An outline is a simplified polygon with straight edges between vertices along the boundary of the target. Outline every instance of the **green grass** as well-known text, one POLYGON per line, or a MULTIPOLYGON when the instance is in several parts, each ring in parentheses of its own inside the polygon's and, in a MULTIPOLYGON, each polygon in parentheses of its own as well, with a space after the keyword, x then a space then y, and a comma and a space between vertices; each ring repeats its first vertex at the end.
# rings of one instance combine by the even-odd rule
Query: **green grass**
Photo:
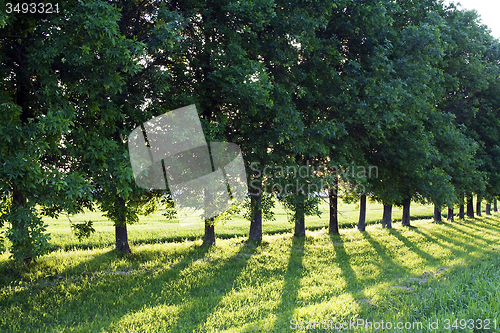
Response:
MULTIPOLYGON (((181 224, 176 220, 166 220, 161 211, 151 216, 139 218, 141 222, 128 226, 129 239, 132 244, 146 244, 168 242, 178 242, 201 239, 204 232, 204 225, 201 221, 188 224, 181 224)), ((112 223, 98 212, 89 212, 85 213, 69 217, 74 222, 81 222, 85 220, 94 220, 94 227, 97 232, 83 242, 79 242, 70 229, 70 223, 67 217, 62 214, 59 219, 46 218, 51 236, 51 243, 54 248, 62 248, 67 250, 77 248, 92 248, 114 246, 114 228, 112 223)), ((224 239, 239 236, 243 237, 248 235, 250 223, 241 214, 231 220, 216 226, 216 237, 224 239)), ((274 234, 288 232, 293 229, 293 225, 288 221, 286 211, 278 204, 274 210, 275 216, 275 221, 263 221, 263 234, 274 234)), ((359 217, 359 205, 339 203, 339 224, 341 228, 349 228, 356 225, 359 217)), ((316 230, 328 226, 328 202, 323 202, 320 207, 322 213, 321 217, 311 216, 306 218, 306 227, 310 230, 316 230)), ((380 222, 383 212, 383 206, 371 202, 368 206, 366 219, 368 224, 380 222)), ((411 209, 412 219, 427 218, 432 217, 433 207, 416 204, 412 204, 411 209)), ((401 219, 402 212, 401 208, 393 207, 393 220, 401 219)))
MULTIPOLYGON (((459 321, 451 328, 455 319, 490 319, 489 332, 500 331, 500 280, 497 275, 500 264, 500 216, 496 215, 456 222, 436 224, 428 220, 414 220, 410 229, 396 222, 392 230, 383 229, 377 224, 368 226, 365 234, 353 229, 342 229, 340 236, 330 236, 326 230, 327 218, 305 222, 315 230, 308 230, 306 238, 296 239, 291 234, 292 227, 281 214, 275 223, 274 234, 265 235, 261 243, 247 242, 245 236, 218 239, 215 248, 201 247, 201 241, 157 242, 161 239, 178 239, 170 225, 153 217, 129 228, 134 243, 132 255, 121 255, 112 250, 112 228, 103 221, 97 223, 100 236, 94 234, 92 242, 98 247, 64 250, 78 243, 68 232, 68 223, 63 221, 49 223, 58 249, 27 266, 8 261, 6 253, 0 257, 0 332, 281 332, 304 331, 313 332, 334 331, 325 328, 325 324, 356 321, 385 322, 422 322, 423 329, 379 330, 385 332, 428 332, 429 322, 439 321, 439 329, 433 332, 481 332, 485 329, 461 330, 459 321), (300 323, 315 329, 290 329, 300 323), (448 319, 451 330, 444 330, 448 319)), ((354 205, 345 205, 343 220, 352 223, 358 218, 354 205)), ((249 232, 246 225, 238 228, 234 221, 217 227, 220 233, 223 229, 249 232)), ((380 218, 381 212, 373 213, 378 208, 370 204, 368 214, 370 221, 380 218)), ((432 214, 432 207, 421 206, 418 214, 432 214)), ((361 327, 356 330, 347 328, 341 332, 374 331, 361 327)), ((187 234, 199 235, 195 228, 187 234)))

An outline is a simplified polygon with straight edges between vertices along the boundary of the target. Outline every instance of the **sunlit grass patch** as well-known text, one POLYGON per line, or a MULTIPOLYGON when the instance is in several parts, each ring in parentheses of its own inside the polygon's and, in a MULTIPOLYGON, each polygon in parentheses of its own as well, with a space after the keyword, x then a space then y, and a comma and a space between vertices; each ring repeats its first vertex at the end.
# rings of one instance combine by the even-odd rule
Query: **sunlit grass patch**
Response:
MULTIPOLYGON (((102 247, 112 247, 115 240, 115 230, 113 224, 98 211, 85 213, 72 216, 61 215, 58 219, 44 218, 48 225, 47 229, 51 236, 51 244, 54 251, 61 248, 67 250, 102 247), (96 232, 80 242, 72 232, 70 220, 75 223, 92 220, 96 232)), ((150 216, 140 216, 139 222, 127 226, 130 244, 151 244, 167 242, 182 242, 186 240, 192 241, 203 238, 204 226, 202 221, 187 223, 180 223, 176 220, 167 220, 162 214, 161 210, 150 216)), ((241 214, 228 221, 215 225, 216 238, 230 238, 239 236, 244 237, 248 235, 250 223, 241 214)), ((288 232, 293 229, 293 224, 288 221, 287 213, 278 202, 274 210, 275 216, 275 221, 263 221, 263 234, 272 234, 288 232)), ((349 228, 357 224, 359 216, 359 208, 357 204, 348 204, 339 202, 339 224, 341 228, 349 228)), ((328 202, 322 202, 320 209, 322 213, 322 217, 310 216, 306 217, 306 225, 311 231, 328 227, 328 202)), ((369 203, 367 209, 367 224, 374 224, 382 219, 382 205, 374 203, 369 203)), ((430 218, 433 211, 432 207, 416 204, 412 204, 412 217, 430 218)), ((401 209, 394 206, 393 217, 396 221, 401 218, 401 209)))
POLYGON ((136 244, 131 255, 118 254, 111 245, 69 250, 59 249, 29 265, 16 264, 2 255, 0 262, 0 331, 13 332, 181 332, 250 332, 259 331, 290 332, 292 323, 307 322, 346 322, 359 319, 374 321, 428 321, 464 317, 497 319, 500 308, 497 272, 500 262, 500 218, 495 215, 450 223, 432 223, 428 220, 412 221, 412 227, 402 227, 397 222, 392 230, 383 229, 378 225, 370 225, 364 233, 351 229, 342 229, 340 235, 330 236, 326 227, 308 230, 306 237, 297 239, 289 232, 265 235, 260 243, 248 242, 245 237, 218 239, 215 248, 203 247, 201 240, 136 244))

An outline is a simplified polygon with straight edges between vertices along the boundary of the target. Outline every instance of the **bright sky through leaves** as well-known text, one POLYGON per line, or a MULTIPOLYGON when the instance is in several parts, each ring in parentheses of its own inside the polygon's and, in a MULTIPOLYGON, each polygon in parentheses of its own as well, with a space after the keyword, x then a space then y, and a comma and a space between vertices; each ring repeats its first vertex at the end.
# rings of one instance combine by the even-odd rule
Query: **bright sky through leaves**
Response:
POLYGON ((475 10, 478 12, 482 19, 482 23, 488 26, 492 33, 495 38, 500 39, 500 22, 499 18, 500 10, 500 1, 496 0, 462 0, 456 1, 446 1, 451 2, 460 3, 464 9, 475 10))

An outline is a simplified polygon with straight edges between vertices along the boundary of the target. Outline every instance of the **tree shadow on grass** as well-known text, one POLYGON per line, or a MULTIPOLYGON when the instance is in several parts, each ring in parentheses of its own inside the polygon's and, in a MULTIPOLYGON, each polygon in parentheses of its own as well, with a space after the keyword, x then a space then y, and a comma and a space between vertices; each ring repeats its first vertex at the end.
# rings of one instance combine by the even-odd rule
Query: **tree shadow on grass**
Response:
MULTIPOLYGON (((478 231, 487 232, 492 232, 492 230, 480 225, 476 223, 472 223, 462 222, 458 221, 460 222, 447 223, 443 223, 446 227, 451 228, 455 228, 460 230, 467 234, 471 235, 472 233, 474 239, 479 239, 485 243, 489 245, 496 242, 494 240, 490 240, 478 235, 477 234, 478 231)), ((493 232, 500 232, 500 228, 499 230, 493 230, 493 232)))
POLYGON ((426 240, 430 243, 432 243, 436 244, 445 249, 448 249, 453 255, 458 257, 460 254, 464 254, 467 252, 466 251, 458 249, 456 247, 449 245, 445 244, 442 240, 441 242, 437 237, 434 237, 417 229, 412 230, 427 239, 426 240))
POLYGON ((339 266, 341 270, 342 274, 347 285, 347 289, 352 292, 362 287, 358 280, 355 272, 351 266, 350 261, 350 257, 345 250, 344 243, 339 235, 334 235, 330 234, 330 238, 335 252, 335 261, 339 266))
POLYGON ((33 331, 37 328, 43 327, 48 330, 58 331, 63 327, 74 327, 76 331, 99 331, 106 330, 113 324, 115 317, 120 317, 131 311, 139 311, 143 305, 156 301, 153 291, 161 290, 161 288, 153 288, 147 283, 156 282, 156 277, 166 283, 179 278, 185 268, 206 255, 210 249, 205 246, 194 246, 184 251, 175 265, 150 269, 133 269, 128 265, 126 269, 119 269, 111 270, 110 266, 120 258, 143 263, 140 254, 124 255, 115 250, 111 250, 94 256, 90 259, 47 278, 43 278, 31 284, 24 284, 22 288, 17 288, 13 291, 9 291, 9 296, 3 300, 4 306, 15 305, 28 319, 16 324, 19 331, 33 331), (30 299, 32 304, 43 304, 44 308, 35 310, 25 301, 18 300, 30 299), (114 305, 120 303, 120 308, 114 305), (72 290, 68 295, 67 289, 72 290), (39 311, 47 312, 42 315, 39 311))
MULTIPOLYGON (((417 229, 413 230, 419 234, 423 235, 429 242, 435 243, 444 248, 449 249, 452 254, 457 257, 465 256, 474 251, 480 250, 482 247, 474 244, 460 241, 447 235, 439 234, 436 232, 432 232, 432 234, 428 234, 421 231, 417 229), (445 244, 450 243, 451 245, 445 244)), ((449 227, 453 229, 453 223, 449 223, 449 227)))
POLYGON ((284 276, 284 284, 281 293, 281 300, 276 310, 277 313, 276 326, 288 325, 291 318, 297 305, 298 292, 300 288, 300 282, 304 268, 303 262, 304 254, 305 236, 301 237, 293 237, 292 242, 292 246, 290 250, 290 254, 287 265, 287 270, 284 276))
POLYGON ((485 224, 487 226, 482 226, 484 227, 488 226, 489 229, 490 227, 496 231, 500 231, 500 215, 487 215, 481 219, 481 223, 485 224))
MULTIPOLYGON (((190 289, 189 297, 208 303, 208 306, 204 306, 202 310, 198 307, 199 303, 194 300, 191 304, 184 307, 177 317, 177 322, 172 326, 177 327, 185 327, 190 325, 195 331, 202 331, 203 326, 210 317, 216 312, 218 306, 226 295, 230 294, 234 288, 235 282, 245 268, 252 255, 257 254, 258 248, 264 244, 260 242, 245 240, 236 254, 226 260, 224 264, 216 268, 213 276, 197 286, 190 289)), ((225 329, 228 327, 219 327, 216 329, 225 329)))
POLYGON ((369 232, 362 232, 361 234, 364 239, 368 241, 374 250, 375 250, 382 261, 384 269, 388 269, 389 276, 393 279, 392 275, 401 273, 405 274, 409 271, 406 267, 396 264, 391 257, 387 254, 388 250, 382 245, 370 236, 369 232))
POLYGON ((19 263, 10 259, 1 263, 0 264, 0 289, 7 287, 11 285, 16 281, 22 281, 24 276, 26 272, 29 272, 29 267, 37 264, 35 263, 26 264, 24 263, 19 263))
POLYGON ((27 264, 10 260, 0 264, 0 288, 15 284, 19 284, 19 282, 35 285, 41 283, 45 285, 49 284, 55 281, 60 281, 66 279, 69 275, 70 277, 83 275, 88 276, 88 271, 96 269, 98 267, 107 267, 121 255, 116 250, 109 250, 100 254, 92 256, 92 259, 84 261, 77 266, 63 270, 59 270, 57 266, 57 258, 43 256, 35 262, 27 264), (88 269, 83 269, 83 267, 88 267, 88 269))
MULTIPOLYGON (((411 214, 410 217, 410 221, 426 220, 433 219, 433 214, 411 214)), ((401 218, 397 219, 394 220, 392 221, 401 222, 401 218)))
MULTIPOLYGON (((352 255, 347 254, 345 246, 340 235, 334 235, 330 234, 330 238, 335 254, 335 263, 339 266, 343 278, 346 284, 346 288, 343 292, 351 295, 356 302, 360 305, 365 304, 365 306, 373 306, 370 299, 368 299, 365 291, 367 286, 358 279, 357 275, 350 262, 352 258, 352 255)), ((343 318, 348 321, 353 318, 343 318)), ((364 253, 359 255, 365 255, 364 253)))
MULTIPOLYGON (((435 262, 437 259, 433 256, 426 252, 422 250, 407 238, 402 235, 399 231, 393 228, 389 228, 389 233, 395 237, 405 245, 408 249, 409 250, 415 253, 423 259, 429 263, 435 262)), ((410 227, 410 230, 414 231, 419 229, 415 227, 410 227)))
MULTIPOLYGON (((480 219, 475 217, 476 218, 472 219, 474 227, 477 224, 474 222, 480 222, 490 226, 490 227, 495 230, 493 231, 500 232, 500 226, 497 219, 493 214, 493 216, 489 215, 490 216, 486 216, 480 219)), ((467 219, 463 222, 466 224, 467 223, 467 219)), ((471 220, 469 217, 468 220, 471 220)))

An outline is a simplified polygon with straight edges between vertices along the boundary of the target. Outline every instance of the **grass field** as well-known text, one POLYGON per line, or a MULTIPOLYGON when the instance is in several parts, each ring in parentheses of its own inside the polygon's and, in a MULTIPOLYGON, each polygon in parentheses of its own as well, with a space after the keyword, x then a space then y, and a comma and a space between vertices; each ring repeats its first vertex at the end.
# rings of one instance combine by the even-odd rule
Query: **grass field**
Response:
MULTIPOLYGON (((176 220, 167 221, 160 211, 151 216, 141 218, 139 223, 128 226, 129 234, 129 239, 132 244, 145 244, 169 242, 178 242, 188 240, 196 240, 203 237, 204 229, 204 224, 200 222, 188 224, 181 224, 176 220)), ((114 228, 112 223, 96 211, 69 217, 72 222, 79 222, 90 219, 94 222, 94 226, 97 232, 85 241, 79 242, 70 229, 70 223, 67 217, 63 215, 58 219, 47 218, 48 230, 52 236, 52 245, 56 248, 70 249, 75 248, 91 248, 112 246, 114 242, 114 228)), ((225 239, 237 236, 248 236, 250 222, 239 215, 231 220, 216 226, 216 237, 225 239)), ((283 233, 293 230, 293 225, 288 221, 286 211, 278 204, 275 209, 275 221, 263 221, 263 234, 269 234, 283 233)), ((359 217, 359 208, 357 204, 351 204, 339 203, 339 224, 341 228, 348 228, 356 225, 359 217)), ((310 216, 306 218, 306 227, 310 230, 317 230, 328 226, 328 204, 325 200, 321 206, 322 217, 310 216)), ((433 207, 416 204, 412 204, 411 211, 412 219, 432 218, 433 207)), ((366 220, 368 224, 380 222, 383 211, 383 206, 373 203, 368 205, 366 220)), ((401 208, 393 207, 393 218, 396 222, 401 219, 402 212, 401 208)))
MULTIPOLYGON (((8 261, 6 253, 0 257, 0 332, 328 332, 345 325, 341 332, 375 331, 378 324, 380 332, 428 332, 430 326, 433 332, 500 332, 500 280, 497 275, 500 264, 500 214, 450 223, 431 223, 432 207, 412 205, 412 214, 423 218, 412 221, 412 227, 403 227, 396 221, 392 230, 382 229, 379 224, 371 224, 364 233, 351 228, 342 229, 340 236, 330 236, 327 231, 327 217, 307 219, 307 237, 298 239, 292 237, 292 228, 281 209, 277 209, 277 221, 265 224, 265 234, 262 243, 247 242, 248 223, 239 218, 216 227, 216 234, 224 235, 213 249, 201 246, 202 225, 183 229, 156 216, 142 219, 140 223, 129 228, 133 254, 122 255, 113 251, 113 227, 97 215, 75 216, 72 220, 94 218, 98 232, 82 245, 71 235, 67 220, 49 221, 55 251, 27 266, 8 261)), ((356 205, 341 205, 341 222, 347 225, 357 222, 356 205)), ((381 217, 381 206, 369 204, 368 220, 374 222, 381 217)), ((394 220, 400 219, 400 211, 394 211, 394 220)))

